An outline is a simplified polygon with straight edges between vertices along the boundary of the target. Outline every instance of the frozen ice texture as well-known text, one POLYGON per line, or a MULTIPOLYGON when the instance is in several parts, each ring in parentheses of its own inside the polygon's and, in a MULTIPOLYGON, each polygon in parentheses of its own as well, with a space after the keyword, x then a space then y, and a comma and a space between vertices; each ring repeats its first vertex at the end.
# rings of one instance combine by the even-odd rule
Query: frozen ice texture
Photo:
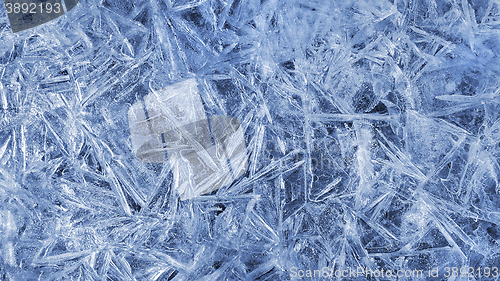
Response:
MULTIPOLYGON (((373 271, 421 270, 427 276, 400 278, 404 280, 429 280, 429 269, 439 269, 439 280, 493 280, 500 261, 500 111, 499 104, 500 2, 495 0, 400 0, 344 1, 292 0, 83 0, 63 16, 22 32, 12 33, 4 5, 0 7, 0 280, 301 280, 293 272, 328 269, 343 271, 359 267, 373 271), (155 138, 159 160, 146 162, 136 157, 137 143, 130 130, 129 111, 139 101, 154 111, 153 100, 168 95, 160 90, 195 77, 199 95, 191 96, 193 109, 187 127, 170 125, 173 141, 182 131, 190 134, 177 145, 187 145, 192 153, 184 159, 202 159, 208 174, 227 173, 232 164, 221 160, 232 158, 243 142, 216 137, 229 122, 246 145, 247 167, 241 176, 196 191, 198 196, 177 190, 185 180, 205 180, 204 173, 181 173, 181 157, 167 151, 174 148, 155 138), (474 268, 474 277, 445 277, 446 268, 474 268), (206 133, 193 134, 194 127, 206 133), (196 138, 211 133, 210 138, 196 138)), ((368 280, 366 276, 325 280, 368 280)), ((165 111, 177 102, 157 108, 165 111)), ((388 280, 373 276, 372 280, 388 280)))
POLYGON ((243 132, 238 119, 225 116, 211 116, 208 120, 198 91, 196 79, 189 79, 169 86, 146 96, 143 100, 135 103, 128 112, 133 149, 137 158, 146 163, 162 163, 168 161, 173 173, 173 189, 179 192, 181 200, 190 199, 196 196, 214 191, 242 176, 248 167, 246 149, 243 132))

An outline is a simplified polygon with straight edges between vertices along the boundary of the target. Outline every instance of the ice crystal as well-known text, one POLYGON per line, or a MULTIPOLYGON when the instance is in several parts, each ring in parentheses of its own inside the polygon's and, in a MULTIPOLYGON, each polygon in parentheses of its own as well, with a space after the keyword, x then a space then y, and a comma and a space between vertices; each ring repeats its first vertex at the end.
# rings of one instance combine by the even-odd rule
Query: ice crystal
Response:
POLYGON ((348 0, 344 1, 298 0, 88 0, 64 2, 67 11, 60 17, 14 34, 5 5, 0 7, 0 280, 315 280, 342 280, 388 280, 373 272, 413 273, 398 280, 497 280, 500 266, 500 80, 500 2, 495 0, 348 0), (161 161, 144 161, 137 154, 135 120, 130 114, 136 109, 167 112, 176 107, 199 116, 200 127, 175 126, 198 157, 210 170, 201 171, 180 160, 158 137, 166 130, 154 131, 154 139, 163 153, 161 161), (196 106, 182 108, 184 101, 146 103, 183 80, 197 86, 196 106), (235 119, 235 131, 241 140, 217 143, 217 124, 230 124, 235 119), (233 153, 246 155, 240 171, 228 177, 233 153), (196 180, 224 179, 201 187, 196 180))

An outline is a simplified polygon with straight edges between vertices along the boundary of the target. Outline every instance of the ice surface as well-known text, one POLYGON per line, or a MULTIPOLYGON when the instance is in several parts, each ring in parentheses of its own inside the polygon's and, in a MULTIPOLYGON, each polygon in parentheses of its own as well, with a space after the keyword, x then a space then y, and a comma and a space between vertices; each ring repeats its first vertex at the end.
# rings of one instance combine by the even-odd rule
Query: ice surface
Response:
MULTIPOLYGON (((298 277, 300 270, 332 270, 423 270, 424 277, 404 277, 399 280, 498 280, 494 268, 500 268, 500 115, 499 104, 500 2, 493 0, 364 1, 276 0, 96 0, 64 1, 67 13, 36 27, 13 33, 5 6, 0 6, 0 280, 319 280, 298 277), (445 268, 473 268, 474 276, 447 277, 445 268), (428 278, 430 269, 438 269, 440 278, 428 278)), ((328 277, 323 280, 393 280, 367 276, 328 277)))

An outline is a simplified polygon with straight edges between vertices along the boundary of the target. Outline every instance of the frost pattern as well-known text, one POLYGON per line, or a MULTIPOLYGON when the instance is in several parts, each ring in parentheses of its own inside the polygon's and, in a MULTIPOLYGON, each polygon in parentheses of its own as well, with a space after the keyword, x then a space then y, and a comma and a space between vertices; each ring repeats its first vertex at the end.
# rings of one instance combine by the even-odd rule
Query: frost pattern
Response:
POLYGON ((500 80, 500 2, 495 0, 367 0, 363 1, 275 0, 86 0, 58 19, 29 30, 12 34, 4 7, 0 13, 0 280, 292 280, 292 268, 318 270, 324 267, 342 270, 361 267, 373 270, 424 270, 449 267, 500 268, 500 80), (238 180, 211 193, 182 202, 173 188, 173 177, 169 164, 140 162, 134 155, 127 114, 132 105, 152 92, 187 79, 196 79, 207 116, 228 116, 240 120, 249 158, 247 172, 238 180))

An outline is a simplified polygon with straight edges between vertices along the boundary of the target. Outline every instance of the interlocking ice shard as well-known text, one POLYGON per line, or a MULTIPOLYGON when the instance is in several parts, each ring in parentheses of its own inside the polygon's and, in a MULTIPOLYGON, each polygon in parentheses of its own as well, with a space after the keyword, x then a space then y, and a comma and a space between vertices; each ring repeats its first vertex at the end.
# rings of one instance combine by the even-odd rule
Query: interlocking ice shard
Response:
POLYGON ((243 175, 248 165, 246 147, 244 139, 243 129, 238 119, 225 116, 213 116, 207 118, 198 90, 196 80, 190 79, 167 87, 159 91, 155 91, 133 105, 128 112, 133 151, 138 159, 147 163, 161 163, 168 162, 174 175, 174 187, 180 195, 182 200, 189 199, 211 192, 230 184, 237 178, 243 175))

